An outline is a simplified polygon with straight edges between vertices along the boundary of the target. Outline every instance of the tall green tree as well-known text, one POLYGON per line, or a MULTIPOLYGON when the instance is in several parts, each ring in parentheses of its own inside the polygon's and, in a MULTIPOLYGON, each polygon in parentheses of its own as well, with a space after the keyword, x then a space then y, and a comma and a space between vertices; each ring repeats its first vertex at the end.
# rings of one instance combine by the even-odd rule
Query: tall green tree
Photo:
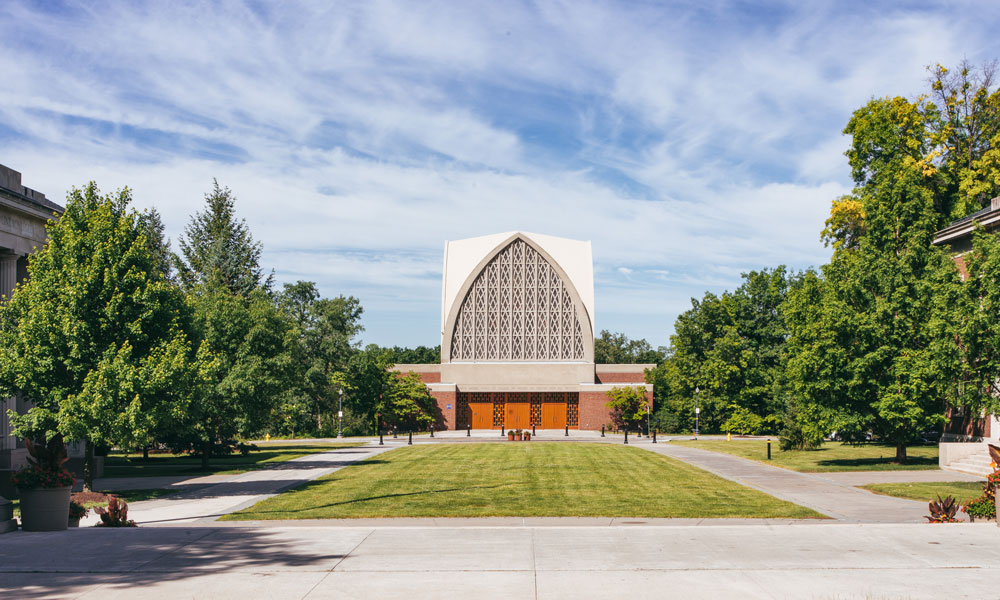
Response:
POLYGON ((179 240, 181 254, 174 259, 180 283, 188 290, 215 278, 233 293, 247 297, 259 287, 269 291, 273 281, 273 274, 266 276, 260 264, 262 244, 255 241, 244 219, 237 219, 235 211, 235 197, 229 188, 223 188, 213 179, 213 191, 205 195, 206 205, 204 210, 195 214, 179 240))
POLYGON ((701 410, 700 427, 707 431, 719 431, 734 407, 741 407, 761 419, 773 431, 785 404, 781 388, 787 332, 782 307, 789 290, 800 281, 801 275, 791 274, 782 266, 772 270, 752 271, 743 275, 744 283, 735 290, 719 296, 708 293, 700 300, 692 300, 692 308, 677 317, 669 357, 647 376, 656 393, 657 416, 669 428, 692 429, 694 425, 695 389, 699 390, 698 399, 701 410))
POLYGON ((339 394, 345 387, 344 379, 350 357, 356 350, 354 339, 363 329, 360 321, 363 310, 357 298, 341 296, 331 299, 321 298, 313 282, 299 281, 293 284, 285 284, 278 298, 278 305, 289 315, 296 326, 297 352, 297 363, 302 371, 300 383, 286 391, 287 401, 292 404, 306 404, 317 433, 324 428, 324 416, 332 417, 339 394))
POLYGON ((129 189, 102 196, 93 181, 82 189, 73 188, 68 195, 65 214, 47 224, 48 243, 29 260, 27 281, 17 287, 11 299, 0 306, 0 386, 6 396, 21 390, 35 404, 24 415, 8 414, 18 436, 38 439, 60 433, 70 440, 86 440, 85 489, 92 488, 94 443, 135 449, 149 443, 157 433, 171 426, 188 411, 199 380, 188 335, 192 315, 180 291, 168 283, 150 246, 143 218, 132 209, 129 189))
POLYGON ((170 440, 175 447, 194 449, 201 454, 203 467, 207 467, 209 457, 220 448, 229 447, 236 439, 257 436, 267 429, 269 417, 284 390, 298 383, 294 351, 296 328, 286 314, 279 310, 265 290, 255 289, 245 296, 234 294, 220 277, 195 288, 189 296, 194 312, 194 330, 197 336, 197 355, 204 382, 198 400, 192 404, 183 421, 181 432, 170 440))
POLYGON ((957 283, 957 274, 949 258, 931 243, 942 218, 936 196, 940 174, 928 161, 929 117, 925 107, 899 97, 873 100, 855 113, 844 132, 853 138, 848 155, 856 185, 852 198, 864 208, 863 234, 854 243, 837 246, 830 263, 823 268, 823 278, 813 277, 792 294, 787 311, 790 328, 788 375, 794 395, 828 417, 831 426, 847 437, 859 438, 869 431, 896 445, 898 462, 906 462, 906 445, 921 429, 941 423, 953 364, 944 349, 941 332, 948 326, 937 307, 938 299, 957 283))
POLYGON ((394 365, 389 351, 374 344, 369 344, 363 349, 353 354, 349 361, 346 377, 348 388, 345 394, 345 404, 350 411, 370 424, 370 431, 376 433, 384 422, 378 411, 390 382, 390 378, 395 376, 389 371, 394 365))

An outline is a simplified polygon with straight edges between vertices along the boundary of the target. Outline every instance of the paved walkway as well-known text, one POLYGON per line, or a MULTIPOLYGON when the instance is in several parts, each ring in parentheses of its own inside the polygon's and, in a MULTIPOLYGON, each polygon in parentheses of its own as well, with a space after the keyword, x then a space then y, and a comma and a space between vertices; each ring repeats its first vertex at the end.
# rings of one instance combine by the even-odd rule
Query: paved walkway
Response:
POLYGON ((666 443, 648 443, 635 446, 683 461, 728 479, 757 489, 776 497, 805 506, 841 521, 872 523, 927 522, 924 518, 928 511, 926 503, 874 494, 825 477, 821 474, 801 473, 730 455, 666 443))
MULTIPOLYGON (((288 489, 338 470, 353 463, 370 458, 392 448, 392 446, 363 446, 338 449, 304 456, 263 469, 236 475, 213 477, 226 477, 220 482, 202 482, 189 490, 163 498, 129 504, 129 516, 141 525, 171 525, 200 522, 210 522, 225 514, 235 512, 288 489)), ((80 523, 85 526, 98 522, 99 518, 93 513, 80 523)), ((151 478, 134 478, 146 484, 151 478)))
POLYGON ((248 598, 376 598, 381 600, 454 597, 519 599, 698 598, 880 598, 996 598, 1000 566, 1000 533, 995 525, 877 525, 837 524, 822 526, 571 528, 450 528, 428 529, 311 527, 83 529, 49 533, 11 533, 0 538, 0 597, 27 599, 54 598, 200 598, 244 600, 248 598))

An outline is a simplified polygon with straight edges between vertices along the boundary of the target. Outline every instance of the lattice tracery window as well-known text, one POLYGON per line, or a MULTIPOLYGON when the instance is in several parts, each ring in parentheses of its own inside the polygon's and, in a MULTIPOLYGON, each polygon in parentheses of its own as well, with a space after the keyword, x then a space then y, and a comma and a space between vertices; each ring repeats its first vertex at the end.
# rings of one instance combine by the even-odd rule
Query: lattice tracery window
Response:
POLYGON ((554 268, 533 247, 518 238, 497 254, 475 279, 461 305, 452 336, 451 359, 459 361, 514 361, 583 360, 585 356, 582 325, 567 287, 554 268))

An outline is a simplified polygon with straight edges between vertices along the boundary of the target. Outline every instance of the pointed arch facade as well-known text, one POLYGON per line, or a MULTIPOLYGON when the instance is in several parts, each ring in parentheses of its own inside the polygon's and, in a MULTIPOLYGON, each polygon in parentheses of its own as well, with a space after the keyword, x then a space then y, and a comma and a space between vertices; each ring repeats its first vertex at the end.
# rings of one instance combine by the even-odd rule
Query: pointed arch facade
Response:
POLYGON ((472 271, 460 289, 447 316, 442 338, 442 362, 593 362, 593 329, 592 322, 578 291, 560 265, 540 246, 525 235, 515 234, 490 251, 472 271))

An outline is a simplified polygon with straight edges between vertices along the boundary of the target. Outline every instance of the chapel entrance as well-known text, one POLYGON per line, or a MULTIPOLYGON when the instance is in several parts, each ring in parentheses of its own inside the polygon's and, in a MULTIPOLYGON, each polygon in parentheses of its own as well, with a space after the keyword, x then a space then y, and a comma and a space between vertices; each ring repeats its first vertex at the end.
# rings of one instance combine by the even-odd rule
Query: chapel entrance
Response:
POLYGON ((533 426, 539 429, 549 429, 578 428, 578 416, 579 394, 574 392, 457 392, 457 414, 456 425, 459 430, 470 426, 474 429, 529 429, 533 426))

